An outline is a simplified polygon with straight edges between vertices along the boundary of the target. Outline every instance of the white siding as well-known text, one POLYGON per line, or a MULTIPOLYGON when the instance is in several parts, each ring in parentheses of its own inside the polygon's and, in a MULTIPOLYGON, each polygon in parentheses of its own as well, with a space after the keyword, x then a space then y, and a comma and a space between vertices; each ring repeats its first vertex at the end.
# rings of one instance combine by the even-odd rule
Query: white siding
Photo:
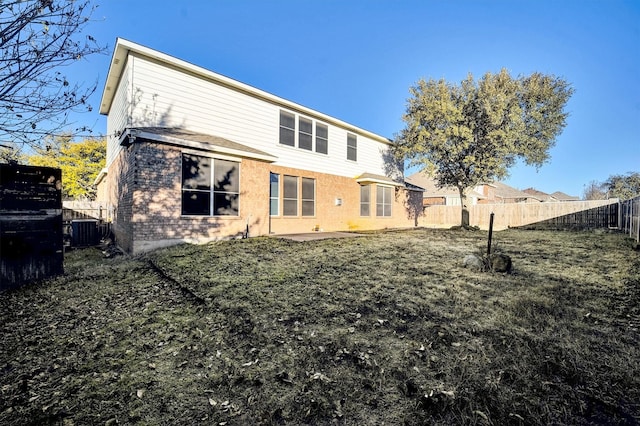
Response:
POLYGON ((129 122, 130 88, 130 63, 128 63, 123 70, 122 76, 119 82, 107 120, 107 154, 106 165, 109 166, 116 157, 121 148, 118 143, 119 139, 119 135, 129 122))
MULTIPOLYGON (((388 145, 359 134, 356 128, 348 129, 318 120, 328 126, 328 155, 311 152, 279 144, 279 113, 281 109, 291 110, 205 79, 139 56, 130 56, 127 68, 131 74, 131 126, 182 127, 193 131, 211 134, 259 149, 279 158, 277 165, 345 176, 354 177, 364 172, 385 175, 385 167, 382 152, 388 149, 388 145), (357 134, 357 162, 347 160, 346 145, 348 132, 357 134)), ((126 121, 121 118, 122 112, 128 109, 122 93, 130 83, 124 81, 128 73, 124 73, 109 113, 110 121, 109 133, 122 129, 126 121)), ((301 114, 315 122, 317 118, 306 114, 301 114)))

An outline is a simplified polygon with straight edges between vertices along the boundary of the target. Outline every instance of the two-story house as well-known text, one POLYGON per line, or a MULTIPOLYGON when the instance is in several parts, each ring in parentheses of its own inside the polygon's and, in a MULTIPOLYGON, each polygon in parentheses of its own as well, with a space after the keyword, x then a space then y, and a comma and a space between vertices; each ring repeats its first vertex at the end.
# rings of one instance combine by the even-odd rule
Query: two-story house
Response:
POLYGON ((101 199, 113 213, 113 230, 117 244, 132 254, 181 242, 202 242, 246 235, 252 236, 302 232, 393 228, 414 226, 422 209, 420 188, 405 185, 402 166, 391 159, 391 140, 340 120, 179 59, 126 40, 117 39, 101 101, 100 113, 107 115, 107 168, 99 180, 101 199))

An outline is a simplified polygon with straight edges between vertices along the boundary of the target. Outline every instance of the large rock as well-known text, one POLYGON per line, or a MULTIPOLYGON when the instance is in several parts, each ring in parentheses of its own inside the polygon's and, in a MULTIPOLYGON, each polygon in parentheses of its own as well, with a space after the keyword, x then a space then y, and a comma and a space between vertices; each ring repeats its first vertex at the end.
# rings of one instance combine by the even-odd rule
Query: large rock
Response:
POLYGON ((479 271, 480 271, 484 270, 485 266, 483 259, 478 256, 474 254, 469 254, 464 257, 463 262, 464 267, 479 271))
POLYGON ((489 258, 490 267, 492 271, 497 272, 510 272, 512 268, 512 263, 511 259, 508 255, 502 254, 491 254, 489 258))

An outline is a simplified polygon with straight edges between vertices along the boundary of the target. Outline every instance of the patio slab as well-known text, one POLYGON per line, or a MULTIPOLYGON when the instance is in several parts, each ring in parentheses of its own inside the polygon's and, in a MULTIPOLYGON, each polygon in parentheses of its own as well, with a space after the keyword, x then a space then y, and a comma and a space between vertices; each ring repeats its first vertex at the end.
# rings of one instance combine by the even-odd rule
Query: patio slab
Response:
POLYGON ((363 235, 349 232, 313 232, 311 233, 287 234, 283 234, 273 235, 273 237, 287 239, 300 242, 309 241, 321 240, 325 239, 338 238, 348 238, 359 237, 363 235))

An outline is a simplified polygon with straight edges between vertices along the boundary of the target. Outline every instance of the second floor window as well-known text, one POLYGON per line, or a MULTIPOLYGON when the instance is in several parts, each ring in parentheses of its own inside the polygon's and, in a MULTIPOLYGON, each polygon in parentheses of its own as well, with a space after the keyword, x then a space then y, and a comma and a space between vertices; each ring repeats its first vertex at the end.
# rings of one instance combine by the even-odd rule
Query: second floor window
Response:
POLYGON ((353 161, 357 161, 357 139, 356 135, 352 134, 348 134, 347 137, 347 159, 353 161))
POLYGON ((279 144, 306 150, 324 154, 328 154, 328 126, 305 117, 282 110, 280 111, 279 134, 279 144), (314 130, 314 123, 315 125, 315 133, 314 130))
POLYGON ((284 111, 280 111, 280 144, 291 146, 295 146, 295 115, 284 111))
POLYGON ((328 154, 328 126, 318 123, 316 125, 316 152, 324 154, 328 154))
POLYGON ((298 146, 299 148, 311 151, 313 148, 313 138, 312 134, 313 128, 312 121, 303 117, 299 117, 299 127, 298 146))

